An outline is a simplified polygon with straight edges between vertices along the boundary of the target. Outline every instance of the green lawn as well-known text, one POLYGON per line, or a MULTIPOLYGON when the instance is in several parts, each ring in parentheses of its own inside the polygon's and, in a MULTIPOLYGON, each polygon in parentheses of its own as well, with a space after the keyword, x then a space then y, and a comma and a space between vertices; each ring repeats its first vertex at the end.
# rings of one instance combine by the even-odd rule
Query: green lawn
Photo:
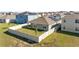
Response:
POLYGON ((1 47, 14 46, 18 45, 21 46, 23 44, 20 44, 25 42, 23 42, 19 39, 17 39, 17 38, 12 36, 5 33, 7 31, 8 27, 10 27, 15 25, 17 25, 13 23, 9 24, 4 23, 0 23, 0 45, 1 47), (17 43, 20 42, 22 43, 17 43))
MULTIPOLYGON (((49 46, 50 47, 54 46, 63 47, 61 46, 65 47, 69 47, 67 46, 73 47, 71 46, 76 47, 74 46, 78 47, 77 46, 79 47, 79 34, 72 33, 68 32, 55 32, 53 33, 39 43, 33 46, 37 46, 35 47, 40 46, 49 46)), ((21 37, 20 39, 18 38, 14 37, 16 36, 9 35, 5 33, 7 31, 8 27, 10 27, 15 25, 17 25, 12 23, 10 24, 0 23, 0 46, 3 47, 7 47, 12 46, 10 47, 19 46, 30 46, 26 43, 28 42, 25 42, 21 40, 20 41, 21 37)), ((27 32, 27 31, 28 30, 28 33, 33 34, 31 35, 36 35, 33 33, 35 33, 34 29, 32 33, 32 30, 29 30, 27 29, 26 31, 26 29, 21 30, 24 32, 27 32)), ((38 31, 39 34, 42 34, 44 32, 40 32, 38 31)))
POLYGON ((37 37, 44 33, 44 31, 38 31, 37 29, 37 33, 35 30, 26 28, 22 28, 22 29, 17 30, 23 33, 31 35, 37 37))
POLYGON ((52 34, 43 40, 38 44, 35 46, 50 46, 48 47, 53 46, 58 46, 62 47, 62 46, 66 47, 70 46, 70 47, 74 46, 78 46, 79 48, 79 34, 67 32, 56 32, 52 34))

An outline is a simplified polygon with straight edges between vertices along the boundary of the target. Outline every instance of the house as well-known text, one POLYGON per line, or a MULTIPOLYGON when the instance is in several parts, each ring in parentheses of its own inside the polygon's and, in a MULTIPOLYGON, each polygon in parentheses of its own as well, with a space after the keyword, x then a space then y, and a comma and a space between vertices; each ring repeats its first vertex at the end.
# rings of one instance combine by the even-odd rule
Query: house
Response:
POLYGON ((60 14, 56 13, 58 14, 55 13, 53 14, 52 14, 49 16, 48 17, 55 21, 57 24, 61 24, 61 18, 65 17, 61 15, 63 14, 60 14))
POLYGON ((0 12, 0 16, 3 15, 16 15, 18 13, 16 12, 0 12))
POLYGON ((79 33, 79 14, 74 14, 70 15, 67 15, 63 18, 62 19, 61 30, 63 31, 67 31, 72 32, 79 33))
POLYGON ((47 16, 51 14, 50 12, 38 12, 39 15, 43 16, 47 16))
POLYGON ((42 13, 38 13, 42 16, 46 16, 56 21, 57 19, 57 21, 61 19, 63 16, 64 18, 64 15, 59 13, 53 12, 40 12, 42 13))
POLYGON ((56 12, 52 14, 51 12, 50 15, 48 17, 56 21, 57 19, 57 21, 60 20, 65 16, 64 13, 60 13, 58 12, 56 13, 56 12))
POLYGON ((40 42, 41 41, 51 34, 55 31, 60 27, 59 24, 60 24, 59 21, 56 21, 46 16, 43 16, 39 17, 33 20, 27 22, 27 23, 14 26, 9 28, 8 31, 9 32, 15 35, 22 37, 26 39, 31 40, 35 42, 40 42), (29 29, 28 30, 28 28, 29 28, 29 29), (33 29, 35 30, 32 30, 33 29), (37 31, 36 32, 36 30, 37 30, 37 31))
POLYGON ((64 13, 64 15, 71 15, 75 13, 71 11, 69 12, 64 13))
POLYGON ((55 14, 48 16, 53 19, 57 19, 55 20, 61 19, 61 15, 59 14, 55 14))
POLYGON ((15 22, 16 18, 16 15, 0 15, 0 23, 6 23, 15 22))
POLYGON ((16 23, 21 23, 19 24, 27 23, 27 22, 37 18, 41 16, 40 15, 36 13, 32 12, 22 12, 24 13, 20 13, 16 15, 16 23))
POLYGON ((44 16, 42 17, 40 17, 36 19, 29 22, 30 24, 31 22, 31 27, 34 28, 36 28, 40 30, 44 30, 47 31, 51 29, 56 25, 57 25, 57 22, 48 17, 44 16))
POLYGON ((79 14, 79 11, 74 11, 74 14, 79 14))

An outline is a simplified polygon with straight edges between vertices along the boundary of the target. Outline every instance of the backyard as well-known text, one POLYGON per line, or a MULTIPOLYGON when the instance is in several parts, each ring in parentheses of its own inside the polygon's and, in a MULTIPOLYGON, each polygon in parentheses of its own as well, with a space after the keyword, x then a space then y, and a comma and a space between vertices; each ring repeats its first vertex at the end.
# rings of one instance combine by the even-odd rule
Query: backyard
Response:
POLYGON ((65 32, 59 31, 61 32, 55 32, 40 42, 40 43, 34 46, 39 46, 37 47, 42 46, 48 47, 46 46, 50 47, 52 46, 59 47, 77 47, 78 46, 79 48, 79 34, 69 32, 65 32))
POLYGON ((31 35, 37 37, 44 33, 44 31, 40 31, 35 29, 24 28, 20 28, 22 29, 17 30, 23 33, 31 35))
MULTIPOLYGON (((21 38, 17 36, 12 35, 7 33, 8 27, 10 27, 18 24, 10 23, 11 24, 0 23, 0 46, 3 47, 22 47, 20 46, 24 47, 28 47, 32 45, 32 46, 37 47, 55 47, 53 46, 58 47, 70 47, 68 46, 73 47, 71 46, 76 47, 78 46, 79 48, 79 34, 67 32, 58 31, 60 32, 55 32, 50 35, 39 43, 35 43, 34 45, 28 42, 26 38, 25 40, 27 41, 23 41, 24 38, 21 38)), ((32 30, 24 29, 20 29, 24 32, 27 32, 33 35, 36 35, 34 34, 35 32, 34 30, 32 33, 32 30)), ((39 35, 40 35, 44 32, 39 32, 38 30, 39 35)))
POLYGON ((20 40, 17 38, 6 33, 8 29, 8 27, 10 27, 18 24, 10 23, 11 24, 0 23, 0 46, 3 47, 11 46, 9 47, 16 46, 14 47, 19 46, 28 46, 28 43, 24 42, 25 41, 20 40))

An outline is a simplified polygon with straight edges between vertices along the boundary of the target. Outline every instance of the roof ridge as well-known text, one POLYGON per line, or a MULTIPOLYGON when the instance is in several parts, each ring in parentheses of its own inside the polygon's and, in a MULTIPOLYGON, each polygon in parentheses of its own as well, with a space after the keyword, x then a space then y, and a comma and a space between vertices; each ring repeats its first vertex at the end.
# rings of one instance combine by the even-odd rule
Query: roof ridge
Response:
POLYGON ((33 20, 29 22, 39 24, 45 24, 49 25, 55 22, 51 21, 53 20, 47 17, 40 17, 38 18, 36 19, 38 20, 33 20))
POLYGON ((43 17, 44 20, 45 18, 46 23, 49 24, 46 18, 47 17, 43 17))

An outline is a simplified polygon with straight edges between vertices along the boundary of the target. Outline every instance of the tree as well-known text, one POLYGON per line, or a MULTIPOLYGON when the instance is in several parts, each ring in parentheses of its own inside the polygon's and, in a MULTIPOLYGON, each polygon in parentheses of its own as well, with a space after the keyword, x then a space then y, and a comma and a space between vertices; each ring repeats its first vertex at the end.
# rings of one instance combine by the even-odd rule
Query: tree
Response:
POLYGON ((38 35, 38 30, 36 25, 35 30, 35 35, 38 35))

